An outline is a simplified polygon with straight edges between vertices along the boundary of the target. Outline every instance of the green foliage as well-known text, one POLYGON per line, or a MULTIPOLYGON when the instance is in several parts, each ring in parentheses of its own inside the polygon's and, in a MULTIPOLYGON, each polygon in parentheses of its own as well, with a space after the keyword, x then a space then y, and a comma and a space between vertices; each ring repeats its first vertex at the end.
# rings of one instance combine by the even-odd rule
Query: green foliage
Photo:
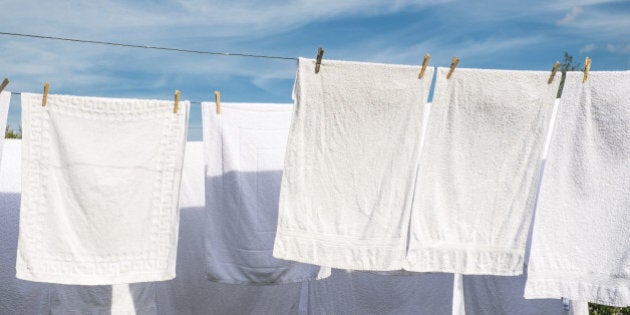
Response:
POLYGON ((590 304, 589 302, 589 314, 592 315, 630 315, 630 307, 616 307, 594 304, 590 304))
POLYGON ((7 125, 5 131, 5 138, 8 139, 21 139, 22 137, 22 133, 21 126, 20 126, 18 131, 17 132, 13 130, 7 125))

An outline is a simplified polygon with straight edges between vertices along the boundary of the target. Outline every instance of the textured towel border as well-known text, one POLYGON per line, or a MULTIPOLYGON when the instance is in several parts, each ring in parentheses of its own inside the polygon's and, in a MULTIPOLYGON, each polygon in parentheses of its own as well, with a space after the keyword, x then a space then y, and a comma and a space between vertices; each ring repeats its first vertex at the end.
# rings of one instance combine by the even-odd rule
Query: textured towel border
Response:
POLYGON ((186 140, 189 101, 180 101, 180 111, 173 113, 173 103, 169 101, 84 97, 61 95, 49 95, 47 106, 41 107, 41 94, 22 93, 23 140, 22 145, 23 166, 23 186, 20 224, 20 233, 15 277, 25 280, 72 284, 97 285, 169 280, 175 278, 175 263, 178 235, 178 221, 179 216, 178 203, 182 167, 186 140), (51 127, 47 115, 48 111, 92 120, 115 121, 145 120, 158 118, 165 120, 160 144, 162 169, 160 179, 155 182, 151 223, 155 227, 149 237, 154 248, 141 253, 126 253, 116 257, 98 255, 78 258, 72 253, 48 253, 43 247, 44 212, 48 207, 43 189, 49 175, 46 161, 49 155, 51 139, 50 135, 51 127))

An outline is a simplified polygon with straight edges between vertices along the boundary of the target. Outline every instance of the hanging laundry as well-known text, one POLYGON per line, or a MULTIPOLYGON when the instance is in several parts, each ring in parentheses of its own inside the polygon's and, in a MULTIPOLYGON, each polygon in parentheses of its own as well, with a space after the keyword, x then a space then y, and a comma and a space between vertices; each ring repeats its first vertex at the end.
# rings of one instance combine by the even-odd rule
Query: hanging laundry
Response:
POLYGON ((4 155, 5 164, 0 167, 0 215, 0 262, 0 314, 65 314, 72 313, 153 314, 157 311, 166 314, 225 314, 244 313, 297 314, 300 303, 300 283, 266 286, 254 285, 233 285, 207 281, 205 277, 204 249, 204 171, 202 142, 187 142, 180 196, 180 222, 177 258, 177 277, 170 281, 150 282, 129 284, 125 293, 125 285, 95 286, 66 285, 24 281, 15 278, 16 249, 18 238, 18 221, 20 201, 20 162, 21 149, 19 140, 9 140, 6 144, 4 155), (128 306, 129 299, 133 300, 132 308, 126 309, 118 306, 128 306))
POLYGON ((620 72, 590 72, 587 82, 582 83, 582 72, 568 72, 559 108, 555 130, 544 172, 535 219, 528 278, 525 293, 525 298, 548 298, 567 297, 571 299, 615 306, 630 306, 630 89, 630 71, 620 72))
POLYGON ((458 69, 447 79, 448 68, 438 68, 435 92, 420 163, 411 219, 409 248, 404 267, 407 270, 421 272, 448 272, 464 274, 517 275, 522 273, 526 240, 535 196, 540 160, 548 124, 559 83, 547 84, 548 72, 465 69, 458 69))
MULTIPOLYGON (((205 245, 205 234, 208 228, 206 221, 204 183, 205 179, 203 142, 188 142, 187 146, 182 179, 180 203, 180 219, 179 240, 177 258, 177 277, 170 281, 136 284, 135 285, 154 286, 154 301, 160 314, 298 314, 297 308, 300 303, 300 283, 295 283, 272 285, 237 285, 221 283, 207 280, 205 245)), ((137 288, 131 287, 136 290, 147 289, 141 287, 137 288)))
POLYGON ((315 73, 315 60, 300 58, 294 92, 296 103, 288 143, 280 198, 278 231, 274 248, 274 257, 344 269, 367 270, 400 270, 405 253, 407 227, 413 194, 414 180, 419 152, 419 137, 433 69, 427 69, 423 79, 417 79, 420 67, 324 60, 319 73, 315 73))
POLYGON ((23 140, 22 169, 23 183, 20 220, 20 232, 16 266, 18 279, 66 284, 99 285, 168 280, 175 277, 175 261, 177 246, 179 187, 184 154, 189 102, 179 102, 179 110, 174 114, 174 102, 164 101, 120 99, 49 95, 46 106, 42 107, 42 95, 22 93, 23 140))
POLYGON ((0 94, 0 127, 2 131, 2 135, 0 137, 0 163, 2 163, 2 159, 3 145, 5 137, 4 133, 6 129, 8 112, 11 96, 11 93, 7 91, 2 91, 0 94))
POLYGON ((321 276, 317 276, 321 269, 317 266, 276 259, 271 255, 277 226, 278 202, 287 137, 292 114, 292 105, 286 104, 221 103, 220 115, 216 110, 215 103, 202 103, 202 118, 204 133, 204 148, 206 167, 206 260, 208 279, 224 283, 247 284, 271 284, 306 281, 328 276, 330 268, 323 268, 321 276))

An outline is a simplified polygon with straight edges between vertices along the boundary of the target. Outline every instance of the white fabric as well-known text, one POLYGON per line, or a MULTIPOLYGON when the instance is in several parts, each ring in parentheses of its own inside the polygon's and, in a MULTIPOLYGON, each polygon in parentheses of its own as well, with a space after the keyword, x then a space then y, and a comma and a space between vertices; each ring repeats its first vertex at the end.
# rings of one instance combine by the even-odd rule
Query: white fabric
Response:
POLYGON ((433 69, 428 69, 423 79, 418 79, 419 67, 324 60, 318 74, 314 73, 315 60, 300 58, 295 86, 295 106, 289 137, 280 197, 278 229, 273 252, 275 257, 343 269, 364 270, 401 270, 406 247, 408 225, 420 145, 419 138, 423 117, 423 108, 427 101, 433 69))
POLYGON ((107 286, 87 286, 54 284, 25 281, 15 278, 15 269, 20 199, 20 155, 21 140, 7 140, 4 155, 5 163, 0 169, 0 314, 134 314, 196 314, 240 314, 244 313, 297 314, 300 302, 301 284, 265 286, 229 285, 205 280, 203 233, 205 229, 204 222, 204 172, 202 142, 187 142, 180 196, 181 212, 177 266, 177 277, 169 281, 125 285, 107 286), (129 300, 133 300, 133 305, 129 305, 129 300))
POLYGON ((0 94, 0 126, 2 133, 0 137, 0 165, 2 162, 2 157, 3 145, 5 134, 9 105, 10 105, 11 93, 7 91, 2 91, 0 94))
POLYGON ((569 308, 569 315, 589 315, 589 307, 588 302, 578 301, 570 301, 569 308))
POLYGON ((23 281, 15 278, 15 269, 18 235, 18 221, 20 204, 21 178, 21 140, 7 140, 4 155, 5 164, 0 169, 0 284, 0 314, 133 314, 150 314, 151 310, 155 310, 155 299, 146 294, 144 290, 140 290, 132 284, 133 294, 129 296, 129 289, 127 285, 117 285, 119 290, 115 290, 110 286, 91 286, 65 285, 23 281), (114 294, 118 291, 123 291, 119 294, 114 294), (129 303, 133 300, 133 306, 129 303))
POLYGON ((517 275, 522 273, 524 252, 528 228, 531 218, 544 139, 558 84, 547 84, 548 72, 465 69, 457 69, 449 80, 445 79, 449 68, 438 68, 434 97, 421 158, 411 220, 409 248, 404 267, 406 270, 422 272, 449 272, 465 274, 517 275))
POLYGON ((370 272, 338 270, 334 269, 331 278, 309 282, 308 309, 308 314, 450 314, 453 288, 453 274, 380 275, 370 272))
POLYGON ((180 110, 173 114, 173 103, 169 101, 139 100, 49 95, 46 107, 41 106, 42 95, 22 93, 22 169, 23 183, 20 218, 20 233, 16 266, 16 277, 25 280, 70 284, 98 285, 168 280, 175 277, 179 189, 184 153, 189 102, 180 102, 180 110))
POLYGON ((454 274, 453 289, 452 311, 451 315, 466 315, 464 288, 463 283, 463 275, 459 274, 454 274))
POLYGON ((587 81, 583 85, 581 73, 568 73, 559 109, 555 131, 545 168, 534 225, 533 239, 525 298, 548 298, 565 297, 575 300, 615 306, 630 306, 630 175, 630 89, 630 72, 621 72, 591 72, 587 81))
MULTIPOLYGON (((181 215, 176 278, 170 281, 132 284, 127 287, 62 285, 23 281, 15 278, 14 272, 18 227, 20 180, 20 140, 7 140, 4 158, 5 163, 0 169, 0 254, 0 314, 130 314, 135 312, 139 314, 225 314, 259 313, 280 314, 304 314, 297 307, 305 304, 312 314, 348 313, 447 314, 450 308, 452 276, 447 274, 416 274, 412 276, 379 276, 361 272, 348 272, 335 270, 330 278, 314 282, 303 283, 306 287, 295 284, 267 286, 232 285, 208 281, 201 275, 205 274, 203 245, 204 221, 204 170, 202 142, 187 142, 180 196, 181 215), (133 299, 133 305, 120 303, 118 299, 127 302, 133 299), (300 295, 305 296, 305 301, 300 301, 300 295), (121 304, 130 308, 121 309, 121 304)), ((475 286, 473 296, 490 298, 487 303, 496 302, 492 291, 498 286, 494 284, 484 289, 484 281, 473 281, 475 286)), ((545 304, 547 300, 534 300, 545 304)), ((585 305, 577 304, 583 311, 585 305)), ((514 294, 513 299, 523 298, 514 294)))
POLYGON ((187 142, 186 156, 182 178, 179 241, 177 261, 177 277, 170 281, 135 285, 139 286, 131 289, 138 290, 143 289, 147 291, 152 287, 155 292, 158 314, 297 314, 300 298, 300 283, 295 283, 265 286, 257 285, 233 285, 206 280, 205 245, 206 221, 204 181, 204 154, 202 142, 187 142))
POLYGON ((221 113, 217 115, 215 102, 202 104, 202 117, 204 133, 204 149, 206 168, 206 230, 205 234, 207 275, 210 280, 226 283, 241 284, 273 284, 304 281, 316 279, 320 268, 316 266, 277 259, 271 256, 277 225, 278 201, 286 143, 292 112, 292 104, 221 103, 221 113))

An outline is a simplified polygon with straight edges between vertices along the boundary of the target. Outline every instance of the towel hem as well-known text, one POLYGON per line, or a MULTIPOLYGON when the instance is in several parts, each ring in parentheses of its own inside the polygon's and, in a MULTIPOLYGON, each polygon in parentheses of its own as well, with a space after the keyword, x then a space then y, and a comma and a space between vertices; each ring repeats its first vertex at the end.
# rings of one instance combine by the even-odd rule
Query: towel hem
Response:
POLYGON ((516 276, 521 275, 523 271, 523 255, 514 253, 510 251, 497 249, 493 250, 472 248, 456 249, 423 248, 419 249, 409 250, 404 265, 404 269, 408 271, 419 272, 440 272, 455 273, 469 275, 483 275, 516 276))
POLYGON ((273 255, 276 258, 341 269, 383 271, 400 270, 402 267, 403 258, 405 254, 404 247, 402 240, 397 241, 401 246, 370 246, 365 241, 357 240, 354 245, 349 239, 344 242, 346 246, 342 246, 338 243, 333 243, 318 239, 309 236, 305 231, 300 239, 285 235, 279 230, 277 234, 274 246, 273 255))
POLYGON ((100 275, 98 277, 82 274, 46 274, 23 271, 18 269, 16 272, 16 278, 27 281, 53 283, 69 285, 107 285, 124 284, 144 282, 151 282, 166 281, 174 279, 176 276, 175 272, 160 272, 136 274, 110 275, 100 275))
MULTIPOLYGON (((589 282, 577 280, 565 279, 535 279, 535 275, 529 275, 525 288, 524 295, 525 299, 539 299, 558 298, 565 297, 571 300, 584 301, 605 305, 620 307, 630 306, 630 280, 622 280, 626 283, 614 284, 604 283, 606 280, 593 281, 589 282)), ((614 281, 612 278, 607 281, 614 281)))

